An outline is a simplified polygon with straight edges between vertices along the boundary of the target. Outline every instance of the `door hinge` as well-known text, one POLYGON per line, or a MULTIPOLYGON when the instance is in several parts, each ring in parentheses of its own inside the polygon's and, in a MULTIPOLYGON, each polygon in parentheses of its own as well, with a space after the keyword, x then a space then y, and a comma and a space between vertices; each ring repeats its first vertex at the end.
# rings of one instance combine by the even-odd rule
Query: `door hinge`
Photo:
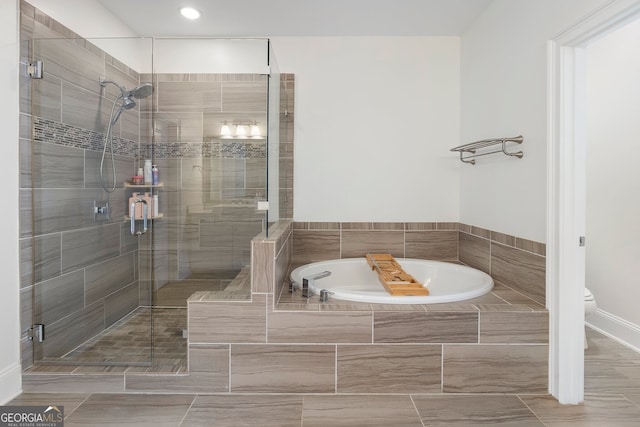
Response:
POLYGON ((37 61, 32 61, 27 64, 27 74, 33 79, 42 79, 43 77, 43 62, 39 60, 37 61))
POLYGON ((33 324, 29 331, 30 332, 29 339, 33 341, 33 340, 37 340, 37 342, 41 343, 44 341, 45 337, 45 325, 43 324, 33 324))
POLYGON ((580 247, 584 247, 585 245, 585 236, 580 236, 579 239, 579 245, 580 247))

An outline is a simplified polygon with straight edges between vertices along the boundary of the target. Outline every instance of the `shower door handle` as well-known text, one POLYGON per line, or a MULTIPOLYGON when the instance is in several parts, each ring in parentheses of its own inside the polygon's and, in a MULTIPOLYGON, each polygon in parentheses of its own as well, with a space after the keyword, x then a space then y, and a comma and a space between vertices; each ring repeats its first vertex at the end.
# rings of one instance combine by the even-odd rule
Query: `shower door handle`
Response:
POLYGON ((129 213, 130 214, 131 228, 130 230, 132 235, 136 235, 138 236, 146 233, 147 229, 147 221, 148 209, 147 202, 142 199, 135 199, 133 203, 131 203, 129 213), (136 205, 140 203, 144 204, 143 205, 143 231, 136 231, 136 205))

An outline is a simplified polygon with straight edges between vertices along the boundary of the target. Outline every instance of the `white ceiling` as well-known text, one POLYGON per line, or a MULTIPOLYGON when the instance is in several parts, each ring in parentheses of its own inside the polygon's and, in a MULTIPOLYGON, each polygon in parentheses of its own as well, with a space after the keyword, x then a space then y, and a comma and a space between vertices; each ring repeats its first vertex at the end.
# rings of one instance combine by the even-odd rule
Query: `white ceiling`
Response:
POLYGON ((459 36, 475 18, 490 4, 492 0, 97 0, 106 8, 119 18, 140 36, 197 36, 242 37, 312 36, 459 36), (188 21, 179 14, 178 8, 186 5, 194 7, 203 13, 198 21, 188 21))

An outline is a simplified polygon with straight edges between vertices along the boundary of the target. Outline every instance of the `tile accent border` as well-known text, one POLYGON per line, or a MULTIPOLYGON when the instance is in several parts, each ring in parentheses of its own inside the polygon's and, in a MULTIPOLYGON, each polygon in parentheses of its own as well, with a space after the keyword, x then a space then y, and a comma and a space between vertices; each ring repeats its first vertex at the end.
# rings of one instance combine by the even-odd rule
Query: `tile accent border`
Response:
MULTIPOLYGON (((33 116, 33 138, 34 142, 45 142, 70 147, 102 152, 105 135, 102 133, 80 128, 69 124, 54 121, 35 116, 33 116)), ((129 140, 113 135, 113 146, 114 154, 131 157, 136 157, 137 153, 137 141, 129 140)))

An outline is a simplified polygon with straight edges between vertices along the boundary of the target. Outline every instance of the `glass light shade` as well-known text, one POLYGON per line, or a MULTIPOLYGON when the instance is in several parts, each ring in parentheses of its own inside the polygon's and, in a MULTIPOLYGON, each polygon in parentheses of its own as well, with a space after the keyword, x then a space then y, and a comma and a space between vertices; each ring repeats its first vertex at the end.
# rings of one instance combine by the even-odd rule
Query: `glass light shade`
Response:
POLYGON ((260 137, 261 135, 260 128, 256 125, 258 124, 252 124, 250 130, 250 135, 253 137, 260 137))
POLYGON ((239 137, 243 137, 246 136, 246 127, 243 125, 238 125, 236 126, 235 135, 239 137))
POLYGON ((229 125, 225 123, 221 126, 220 133, 221 136, 226 137, 231 136, 231 133, 229 125))

